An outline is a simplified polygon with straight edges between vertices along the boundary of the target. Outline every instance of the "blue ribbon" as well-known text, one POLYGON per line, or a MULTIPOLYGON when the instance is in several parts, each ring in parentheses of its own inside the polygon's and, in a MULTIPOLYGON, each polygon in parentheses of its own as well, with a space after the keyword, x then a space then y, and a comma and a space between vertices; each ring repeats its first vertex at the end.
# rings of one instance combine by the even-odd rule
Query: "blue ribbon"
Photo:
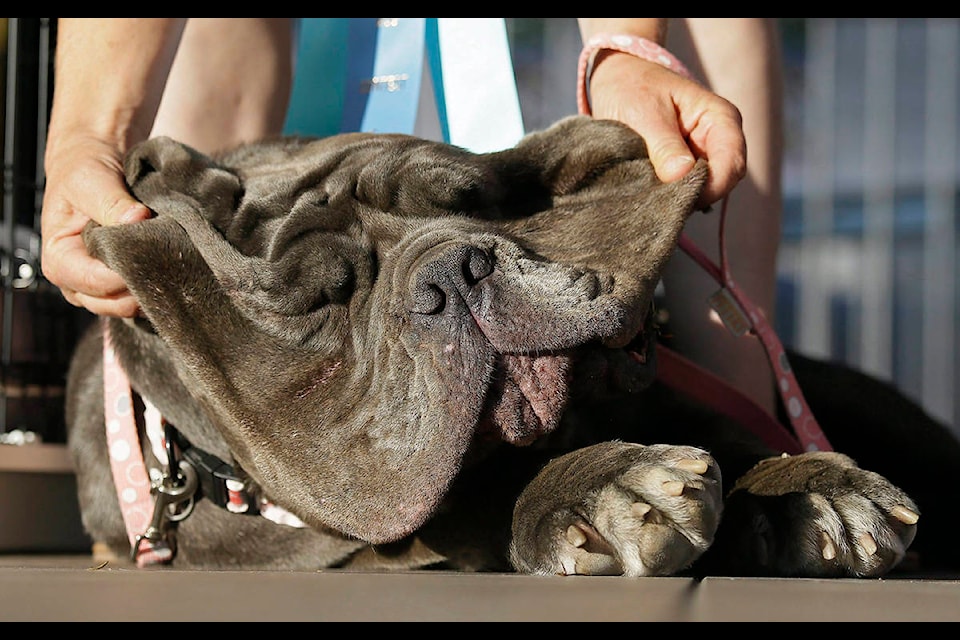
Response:
POLYGON ((349 32, 349 54, 347 66, 347 81, 341 130, 386 133, 413 133, 419 102, 424 51, 425 18, 351 18, 349 32))
POLYGON ((309 135, 331 135, 339 131, 414 133, 420 101, 425 54, 429 64, 442 139, 481 153, 514 145, 524 133, 503 19, 477 18, 356 18, 302 19, 297 68, 285 132, 309 135))

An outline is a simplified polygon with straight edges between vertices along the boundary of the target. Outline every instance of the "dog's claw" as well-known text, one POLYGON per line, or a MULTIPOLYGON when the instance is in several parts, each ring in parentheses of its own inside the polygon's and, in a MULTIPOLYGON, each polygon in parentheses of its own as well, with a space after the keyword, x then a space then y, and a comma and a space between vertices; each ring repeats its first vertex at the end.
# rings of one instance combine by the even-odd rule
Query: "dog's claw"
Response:
POLYGON ((587 537, 581 529, 575 525, 570 525, 566 531, 566 537, 568 542, 575 547, 582 547, 587 541, 587 537))
POLYGON ((643 518, 650 512, 652 508, 649 504, 641 502, 636 502, 631 505, 631 510, 633 514, 639 518, 643 518))
POLYGON ((623 568, 615 556, 615 552, 610 546, 595 530, 582 524, 570 524, 565 531, 565 539, 573 547, 559 557, 560 567, 557 575, 618 575, 623 573, 623 568))
POLYGON ((901 505, 898 505, 891 510, 891 513, 896 519, 905 524, 910 525, 916 524, 919 518, 918 514, 901 505))
POLYGON ((835 559, 837 551, 836 546, 831 538, 826 532, 822 532, 820 538, 820 544, 822 557, 826 560, 830 561, 835 559))
POLYGON ((866 532, 859 537, 859 541, 862 547, 868 556, 872 556, 876 553, 878 548, 876 542, 870 533, 866 532))
POLYGON ((697 459, 685 459, 679 461, 676 465, 676 467, 696 474, 703 474, 708 470, 708 465, 706 461, 697 459))
POLYGON ((682 495, 685 487, 683 482, 674 480, 674 481, 663 482, 662 489, 666 495, 676 497, 682 495))

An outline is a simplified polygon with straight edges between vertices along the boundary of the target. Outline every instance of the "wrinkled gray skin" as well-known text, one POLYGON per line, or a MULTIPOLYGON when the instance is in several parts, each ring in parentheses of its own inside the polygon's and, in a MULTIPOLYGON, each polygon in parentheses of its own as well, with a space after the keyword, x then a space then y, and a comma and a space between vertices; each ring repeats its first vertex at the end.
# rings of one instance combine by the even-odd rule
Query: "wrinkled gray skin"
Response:
MULTIPOLYGON (((888 515, 898 505, 920 512, 907 494, 839 454, 805 454, 783 460, 720 419, 659 392, 651 399, 655 363, 650 313, 655 286, 707 175, 703 161, 684 180, 666 185, 656 181, 641 138, 618 123, 573 117, 525 138, 513 149, 482 155, 402 135, 347 134, 319 140, 282 140, 249 145, 211 159, 165 137, 145 142, 130 152, 125 169, 132 192, 157 214, 151 221, 112 227, 87 227, 88 248, 124 277, 147 316, 137 322, 110 320, 116 350, 134 385, 194 444, 236 465, 269 499, 310 525, 297 529, 227 512, 202 500, 176 531, 177 565, 217 568, 424 567, 557 573, 669 575, 689 569, 715 541, 724 508, 720 467, 729 486, 766 457, 756 497, 748 476, 733 494, 746 496, 746 518, 722 520, 732 542, 711 566, 723 571, 815 576, 881 575, 900 561, 917 528, 888 515), (825 560, 820 540, 829 533, 839 553, 825 560), (871 555, 856 542, 869 532, 879 548, 871 555), (786 469, 771 488, 769 469, 786 469)), ((85 527, 123 557, 130 552, 110 477, 103 432, 99 324, 78 348, 68 384, 68 421, 85 527)))

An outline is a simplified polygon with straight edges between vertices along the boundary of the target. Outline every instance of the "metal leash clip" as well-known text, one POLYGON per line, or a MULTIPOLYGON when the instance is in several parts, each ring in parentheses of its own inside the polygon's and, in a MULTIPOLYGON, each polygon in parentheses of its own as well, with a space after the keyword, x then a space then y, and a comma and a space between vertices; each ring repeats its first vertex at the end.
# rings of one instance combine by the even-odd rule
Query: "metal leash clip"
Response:
POLYGON ((144 533, 137 535, 131 550, 131 559, 136 561, 142 542, 146 540, 153 545, 160 543, 166 543, 173 553, 175 546, 169 534, 170 524, 181 521, 191 514, 195 504, 194 498, 199 484, 197 471, 187 460, 176 460, 173 447, 168 445, 168 457, 170 464, 159 480, 152 483, 151 492, 155 497, 155 504, 150 524, 144 533), (174 475, 168 471, 175 466, 179 471, 174 475))

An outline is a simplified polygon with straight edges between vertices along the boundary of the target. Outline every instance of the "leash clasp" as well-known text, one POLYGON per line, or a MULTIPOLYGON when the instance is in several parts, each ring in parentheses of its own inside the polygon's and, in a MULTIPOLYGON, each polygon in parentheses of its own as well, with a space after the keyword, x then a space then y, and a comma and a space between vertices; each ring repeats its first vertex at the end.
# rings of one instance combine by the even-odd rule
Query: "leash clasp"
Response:
POLYGON ((173 545, 169 535, 170 524, 181 521, 190 515, 194 507, 194 499, 199 483, 197 474, 193 466, 185 460, 179 460, 178 471, 175 475, 165 471, 161 478, 151 484, 151 493, 156 497, 151 521, 145 532, 136 536, 131 551, 131 559, 136 561, 142 542, 145 540, 154 545, 165 541, 173 550, 173 545))

